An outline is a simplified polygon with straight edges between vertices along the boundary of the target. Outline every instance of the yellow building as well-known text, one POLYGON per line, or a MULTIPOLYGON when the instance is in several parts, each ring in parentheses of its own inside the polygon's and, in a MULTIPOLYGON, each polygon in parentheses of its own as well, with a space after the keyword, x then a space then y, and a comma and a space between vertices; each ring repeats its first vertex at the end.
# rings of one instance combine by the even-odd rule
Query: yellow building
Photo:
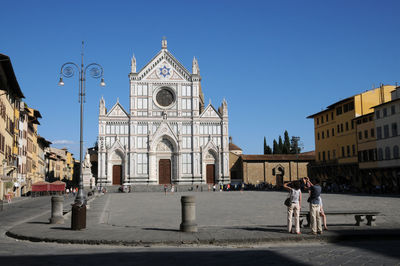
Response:
POLYGON ((60 149, 51 147, 46 149, 47 171, 46 181, 52 182, 56 180, 71 181, 73 180, 74 168, 75 159, 73 158, 73 154, 69 152, 66 148, 60 149))
POLYGON ((16 197, 14 191, 18 191, 16 188, 16 181, 17 157, 14 151, 15 143, 15 128, 19 122, 16 119, 15 109, 17 108, 20 101, 24 97, 18 83, 14 73, 10 58, 6 55, 0 54, 0 156, 1 170, 0 181, 0 200, 3 200, 5 194, 11 194, 16 197))
POLYGON ((357 132, 354 118, 356 118, 373 112, 372 106, 391 100, 391 93, 395 88, 395 86, 387 85, 381 85, 380 87, 352 96, 328 106, 327 109, 307 117, 314 119, 315 148, 316 156, 316 161, 311 167, 310 175, 319 177, 323 180, 330 180, 335 182, 357 184, 360 180, 360 175, 358 165, 358 151, 357 132))
POLYGON ((21 100, 17 100, 14 105, 14 131, 13 129, 14 133, 13 152, 13 157, 16 158, 18 157, 19 153, 19 130, 20 109, 21 100))
POLYGON ((28 107, 28 114, 27 147, 27 156, 26 160, 27 160, 26 166, 27 178, 27 190, 31 192, 31 185, 35 183, 40 181, 44 181, 44 177, 40 175, 39 171, 40 171, 39 165, 38 140, 37 128, 40 123, 39 123, 38 119, 42 117, 39 111, 28 107))
POLYGON ((67 180, 72 181, 73 178, 74 162, 73 154, 69 152, 66 148, 63 148, 64 152, 65 150, 65 155, 66 159, 65 164, 64 178, 67 180))

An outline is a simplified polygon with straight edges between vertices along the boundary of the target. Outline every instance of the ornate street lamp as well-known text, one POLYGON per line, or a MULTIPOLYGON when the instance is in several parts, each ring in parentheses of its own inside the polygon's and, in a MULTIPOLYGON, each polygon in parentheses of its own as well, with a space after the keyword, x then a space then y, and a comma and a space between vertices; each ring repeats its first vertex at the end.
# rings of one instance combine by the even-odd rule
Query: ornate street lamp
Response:
POLYGON ((63 78, 64 77, 68 78, 73 77, 76 69, 79 73, 79 91, 80 113, 80 160, 79 187, 77 195, 74 202, 80 205, 86 205, 86 196, 84 192, 83 185, 83 173, 82 169, 83 165, 83 109, 83 103, 85 102, 86 82, 86 73, 89 69, 89 75, 96 79, 101 78, 100 86, 104 87, 106 85, 104 81, 103 74, 103 67, 96 63, 91 63, 85 66, 83 59, 84 55, 83 50, 84 46, 84 42, 82 40, 81 62, 80 66, 72 62, 68 62, 62 65, 60 72, 60 79, 58 85, 63 86, 64 85, 63 78))

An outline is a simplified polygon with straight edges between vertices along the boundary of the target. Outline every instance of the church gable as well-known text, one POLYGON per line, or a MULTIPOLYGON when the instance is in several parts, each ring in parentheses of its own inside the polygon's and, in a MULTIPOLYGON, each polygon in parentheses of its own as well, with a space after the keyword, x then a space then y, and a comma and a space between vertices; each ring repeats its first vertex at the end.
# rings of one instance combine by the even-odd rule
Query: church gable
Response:
POLYGON ((211 137, 208 142, 202 147, 201 148, 202 151, 205 156, 206 152, 206 151, 213 150, 213 151, 218 153, 219 149, 215 143, 213 141, 211 137))
POLYGON ((110 154, 111 154, 115 151, 119 151, 123 153, 125 153, 125 148, 119 140, 118 137, 117 138, 114 143, 110 148, 109 151, 110 149, 110 154))
POLYGON ((162 50, 144 67, 138 72, 139 80, 158 80, 191 81, 191 75, 181 63, 166 50, 162 50))
POLYGON ((123 108, 120 104, 121 103, 117 102, 108 113, 107 116, 110 117, 128 117, 128 114, 123 108))
POLYGON ((144 76, 142 80, 160 80, 164 81, 166 80, 181 81, 185 81, 185 80, 165 59, 158 64, 156 65, 152 71, 145 75, 144 76))
POLYGON ((209 104, 205 109, 201 115, 200 116, 200 117, 209 118, 221 118, 221 116, 219 114, 211 104, 209 104))
MULTIPOLYGON (((176 135, 174 134, 173 130, 168 123, 164 121, 161 124, 154 133, 151 137, 151 141, 155 141, 159 139, 164 136, 168 136, 173 142, 178 143, 178 139, 176 135)), ((153 148, 155 148, 154 146, 153 148)), ((153 143, 154 145, 154 142, 153 143)))

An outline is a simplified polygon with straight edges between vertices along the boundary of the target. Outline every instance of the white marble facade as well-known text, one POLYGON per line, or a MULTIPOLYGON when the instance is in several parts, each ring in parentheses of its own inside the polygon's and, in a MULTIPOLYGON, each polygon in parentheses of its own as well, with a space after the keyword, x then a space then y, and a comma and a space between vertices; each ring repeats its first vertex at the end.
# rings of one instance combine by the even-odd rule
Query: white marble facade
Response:
POLYGON ((131 61, 131 73, 129 74, 130 88, 129 98, 130 104, 129 112, 125 111, 121 104, 117 101, 111 109, 107 111, 104 98, 100 99, 99 124, 98 183, 103 185, 132 184, 187 184, 230 183, 229 170, 228 111, 226 100, 217 110, 210 102, 205 106, 201 85, 201 79, 199 67, 197 60, 193 58, 191 74, 167 49, 167 41, 163 39, 161 51, 139 71, 136 71, 136 60, 134 56, 131 61))

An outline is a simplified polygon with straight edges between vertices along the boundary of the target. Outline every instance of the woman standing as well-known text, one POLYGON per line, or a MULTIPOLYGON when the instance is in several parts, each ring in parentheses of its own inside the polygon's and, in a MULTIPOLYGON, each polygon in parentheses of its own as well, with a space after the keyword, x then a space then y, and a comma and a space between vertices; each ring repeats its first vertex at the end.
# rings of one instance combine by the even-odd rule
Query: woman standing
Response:
POLYGON ((290 192, 290 196, 291 204, 288 208, 287 211, 287 229, 289 233, 292 233, 301 234, 300 230, 299 215, 300 215, 301 203, 302 198, 301 195, 300 185, 299 181, 294 181, 296 182, 290 182, 283 185, 285 189, 289 191, 290 192), (294 215, 295 232, 292 231, 292 217, 293 213, 294 215), (289 186, 289 185, 293 186, 293 188, 289 186))
POLYGON ((320 203, 320 215, 323 219, 324 230, 328 230, 327 223, 326 215, 325 215, 323 207, 322 199, 323 198, 319 197, 320 203))

